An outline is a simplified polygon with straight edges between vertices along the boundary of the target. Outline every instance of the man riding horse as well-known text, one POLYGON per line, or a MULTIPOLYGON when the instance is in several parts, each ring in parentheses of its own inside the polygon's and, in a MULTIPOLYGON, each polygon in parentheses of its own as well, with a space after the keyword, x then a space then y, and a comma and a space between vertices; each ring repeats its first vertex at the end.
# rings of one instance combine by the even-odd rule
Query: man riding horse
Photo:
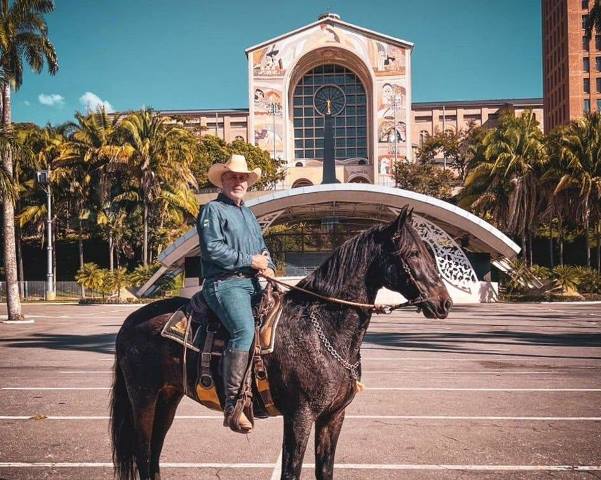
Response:
MULTIPOLYGON (((258 181, 261 175, 261 169, 249 170, 244 156, 234 154, 226 164, 219 163, 212 166, 208 173, 209 181, 222 190, 217 198, 204 206, 198 220, 197 229, 200 241, 202 274, 204 279, 202 293, 208 304, 217 315, 230 336, 223 358, 223 374, 225 390, 224 426, 232 428, 231 421, 239 391, 249 362, 249 351, 252 345, 255 331, 252 308, 260 299, 262 289, 255 273, 260 272, 267 276, 273 276, 275 267, 265 244, 260 227, 252 211, 246 207, 243 200, 248 188, 258 181)), ((250 432, 252 425, 243 412, 238 423, 242 433, 250 432)))

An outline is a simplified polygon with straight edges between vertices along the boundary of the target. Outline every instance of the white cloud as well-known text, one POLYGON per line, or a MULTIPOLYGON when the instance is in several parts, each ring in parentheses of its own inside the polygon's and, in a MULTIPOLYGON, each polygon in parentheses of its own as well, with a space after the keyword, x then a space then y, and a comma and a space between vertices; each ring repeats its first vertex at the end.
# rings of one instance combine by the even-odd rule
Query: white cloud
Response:
POLYGON ((38 99, 41 104, 48 106, 62 106, 64 103, 64 97, 58 94, 43 94, 43 93, 38 95, 38 99))
POLYGON ((114 112, 112 105, 107 101, 102 99, 95 94, 88 91, 83 94, 79 99, 80 102, 84 107, 87 112, 95 112, 99 111, 103 107, 108 113, 114 112))
POLYGON ((30 106, 31 105, 30 101, 26 100, 25 99, 24 103, 26 106, 30 106))

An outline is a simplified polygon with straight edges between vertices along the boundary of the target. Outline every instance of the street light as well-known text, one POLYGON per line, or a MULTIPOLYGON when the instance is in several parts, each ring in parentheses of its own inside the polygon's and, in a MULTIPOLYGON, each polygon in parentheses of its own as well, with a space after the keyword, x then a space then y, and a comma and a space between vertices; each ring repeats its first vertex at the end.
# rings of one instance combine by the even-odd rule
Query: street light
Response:
POLYGON ((51 169, 38 171, 36 173, 37 183, 44 189, 44 186, 47 194, 47 275, 46 298, 48 300, 54 300, 56 295, 55 294, 54 284, 53 261, 52 232, 51 200, 51 187, 50 183, 51 169))
POLYGON ((280 112, 280 107, 279 103, 275 102, 271 102, 267 104, 267 108, 268 114, 272 116, 272 126, 273 148, 273 158, 275 161, 276 155, 276 117, 280 112))

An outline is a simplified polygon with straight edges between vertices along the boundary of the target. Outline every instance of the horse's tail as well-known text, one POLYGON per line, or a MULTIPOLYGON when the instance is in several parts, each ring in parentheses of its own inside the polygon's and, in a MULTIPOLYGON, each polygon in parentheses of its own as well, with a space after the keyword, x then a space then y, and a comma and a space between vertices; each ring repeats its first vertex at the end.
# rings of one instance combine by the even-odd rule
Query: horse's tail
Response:
POLYGON ((118 480, 135 480, 135 433, 132 406, 128 396, 124 376, 117 359, 114 366, 114 379, 110 401, 111 419, 110 427, 112 442, 112 457, 113 461, 115 478, 118 480))

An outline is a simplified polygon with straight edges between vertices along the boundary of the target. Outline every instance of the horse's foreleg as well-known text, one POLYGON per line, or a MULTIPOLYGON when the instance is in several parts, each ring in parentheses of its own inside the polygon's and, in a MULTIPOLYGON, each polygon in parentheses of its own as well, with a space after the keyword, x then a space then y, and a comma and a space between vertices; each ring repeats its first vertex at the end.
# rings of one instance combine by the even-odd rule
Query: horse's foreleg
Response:
POLYGON ((178 406, 183 396, 181 392, 171 388, 166 388, 160 393, 155 412, 155 417, 152 435, 150 463, 150 478, 153 480, 160 480, 160 472, 159 461, 164 441, 167 433, 173 421, 178 406))
POLYGON ((153 480, 150 470, 151 441, 154 422, 156 402, 156 398, 147 399, 143 402, 135 402, 133 407, 136 444, 135 452, 136 462, 140 478, 140 480, 153 480))
POLYGON ((303 459, 314 418, 310 413, 306 412, 303 414, 301 409, 292 417, 284 416, 284 435, 282 457, 282 471, 281 480, 299 480, 301 474, 303 459))
POLYGON ((332 480, 333 476, 334 460, 337 443, 344 419, 345 413, 344 409, 333 414, 318 418, 316 422, 315 431, 315 474, 317 480, 332 480))

